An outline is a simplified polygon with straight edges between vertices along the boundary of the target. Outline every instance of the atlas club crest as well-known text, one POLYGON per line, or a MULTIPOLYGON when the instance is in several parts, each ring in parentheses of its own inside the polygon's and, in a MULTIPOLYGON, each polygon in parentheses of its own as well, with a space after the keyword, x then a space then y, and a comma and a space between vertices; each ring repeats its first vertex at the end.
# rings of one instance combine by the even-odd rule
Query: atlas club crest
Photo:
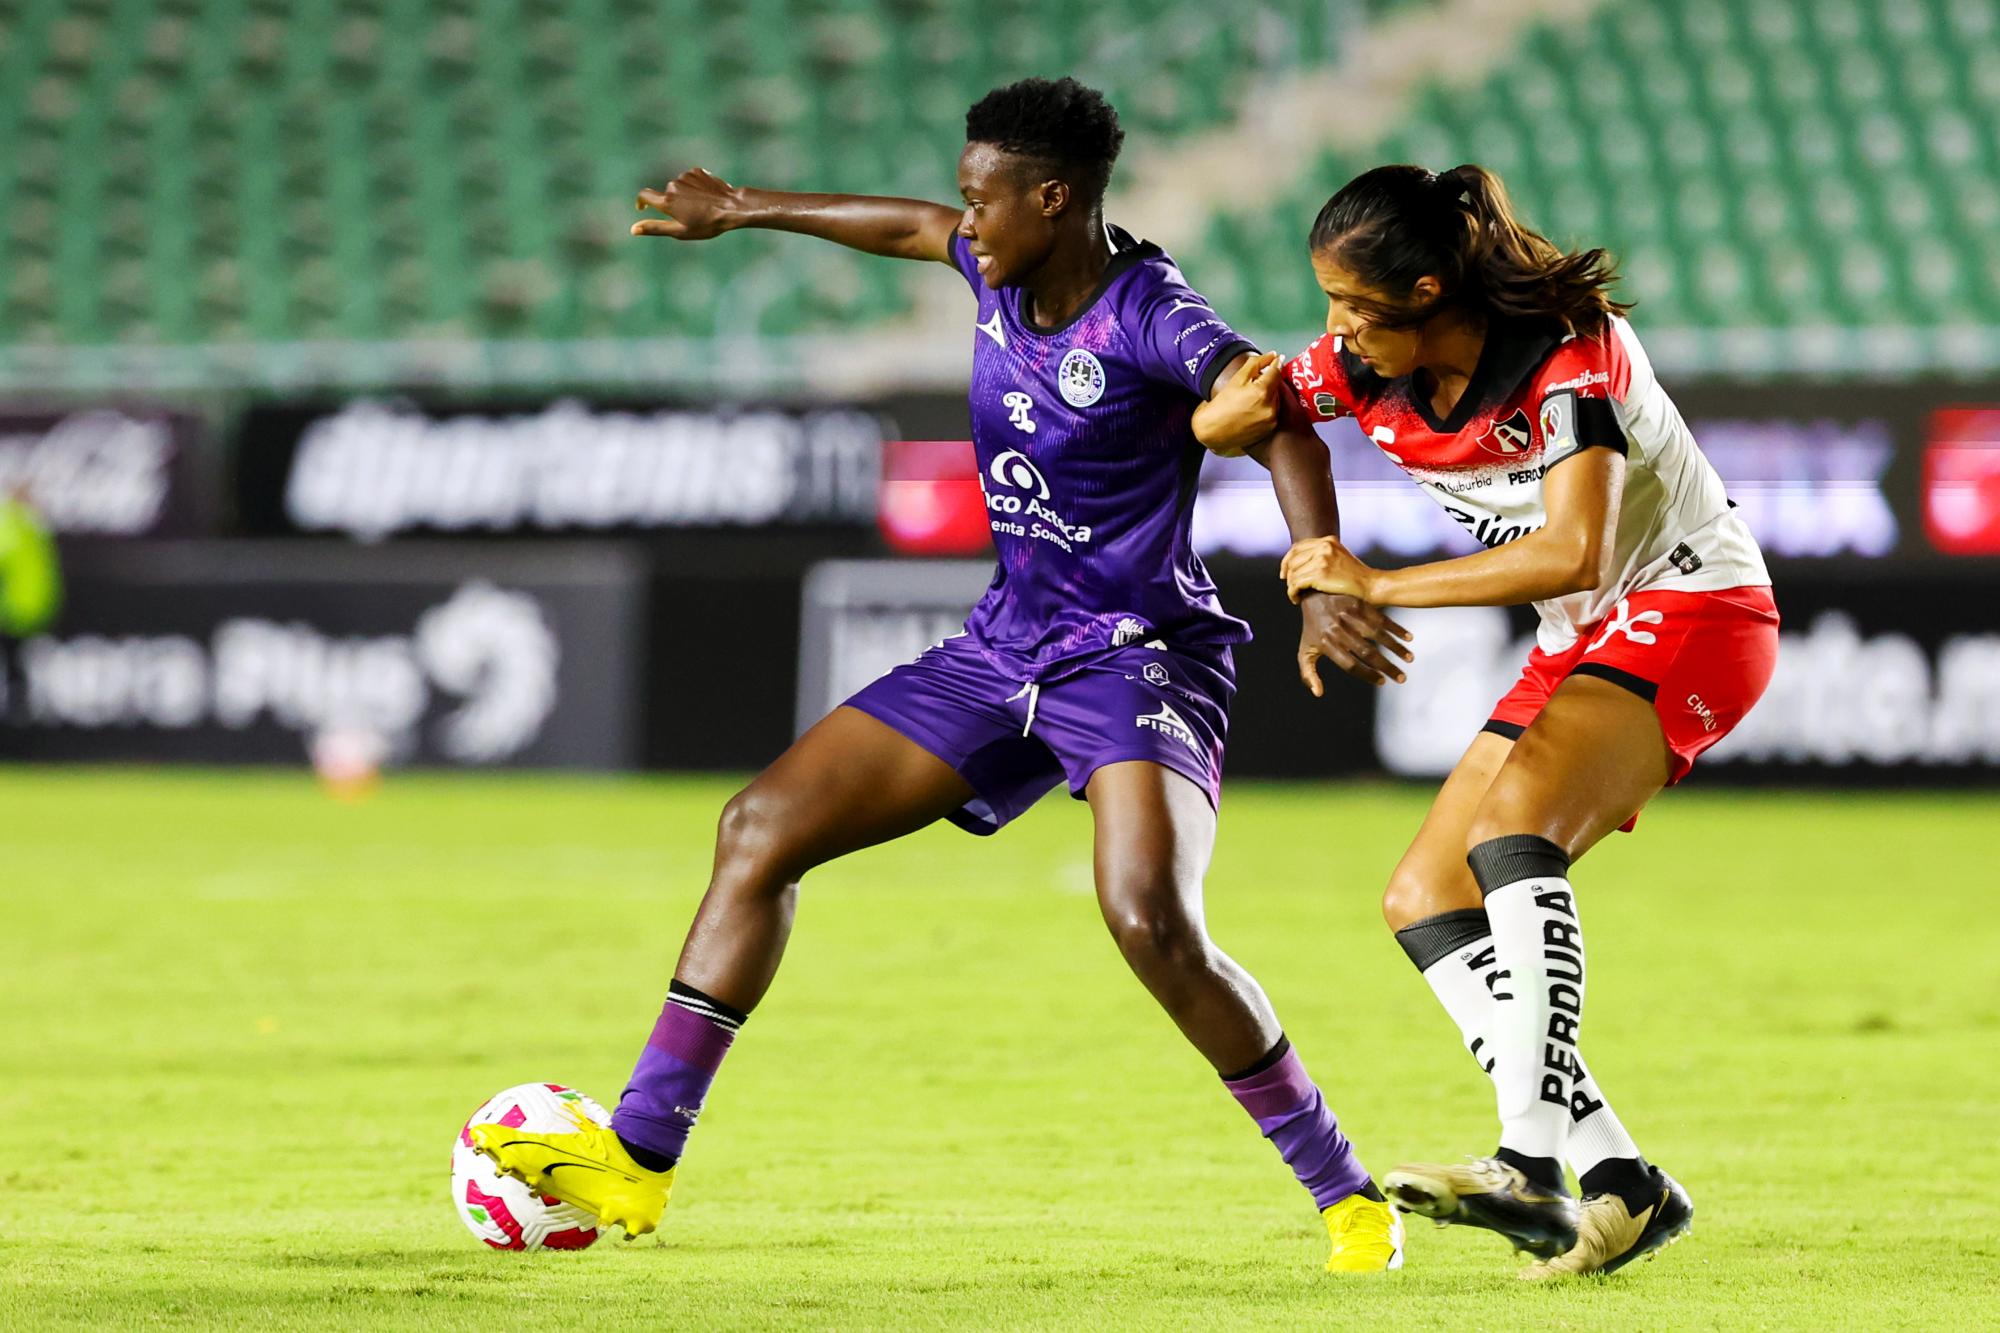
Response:
POLYGON ((1511 458, 1528 452, 1531 442, 1531 422, 1525 410, 1518 409, 1506 419, 1493 422, 1486 434, 1479 439, 1479 446, 1487 452, 1511 458))

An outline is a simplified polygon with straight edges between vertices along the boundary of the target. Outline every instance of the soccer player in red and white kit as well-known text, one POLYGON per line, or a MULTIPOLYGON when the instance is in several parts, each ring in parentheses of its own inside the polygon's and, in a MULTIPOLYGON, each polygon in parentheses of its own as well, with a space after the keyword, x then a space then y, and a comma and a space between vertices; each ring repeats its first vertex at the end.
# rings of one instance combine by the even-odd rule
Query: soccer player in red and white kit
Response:
POLYGON ((1679 1185, 1644 1159, 1579 1056, 1585 950, 1569 868, 1738 724, 1764 691, 1776 662, 1779 620, 1760 550, 1665 392, 1609 287, 1616 277, 1604 250, 1567 254, 1516 220, 1500 180, 1476 165, 1438 174, 1409 165, 1377 167, 1347 184, 1320 212, 1309 238, 1314 274, 1328 298, 1327 334, 1281 369, 1272 357, 1247 366, 1194 416, 1203 444, 1229 454, 1280 434, 1324 433, 1345 415, 1488 549, 1465 557, 1385 571, 1369 567, 1332 536, 1298 541, 1281 566, 1294 599, 1313 589, 1389 608, 1534 604, 1541 622, 1526 668, 1451 773, 1384 893, 1385 917, 1495 1084, 1501 1129, 1498 1152, 1460 1165, 1406 1165, 1383 1183, 1405 1210, 1499 1231, 1540 1260, 1523 1273, 1534 1278, 1619 1269, 1686 1231, 1693 1206, 1679 1185), (1578 1172, 1581 1207, 1564 1186, 1563 1159, 1578 1172))

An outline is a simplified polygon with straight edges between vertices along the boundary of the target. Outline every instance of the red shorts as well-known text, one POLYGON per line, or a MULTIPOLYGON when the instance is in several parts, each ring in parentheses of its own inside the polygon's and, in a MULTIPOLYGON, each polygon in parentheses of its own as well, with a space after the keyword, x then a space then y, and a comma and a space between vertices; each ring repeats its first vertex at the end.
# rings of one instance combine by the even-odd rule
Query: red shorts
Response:
POLYGON ((1518 683, 1499 701, 1485 729, 1516 739, 1533 722, 1561 682, 1573 673, 1611 680, 1654 703, 1671 755, 1669 785, 1685 777, 1701 753, 1727 735, 1760 699, 1776 667, 1779 615, 1769 586, 1755 586, 1703 592, 1641 591, 1619 601, 1611 615, 1579 631, 1575 645, 1557 656, 1533 649, 1518 683))

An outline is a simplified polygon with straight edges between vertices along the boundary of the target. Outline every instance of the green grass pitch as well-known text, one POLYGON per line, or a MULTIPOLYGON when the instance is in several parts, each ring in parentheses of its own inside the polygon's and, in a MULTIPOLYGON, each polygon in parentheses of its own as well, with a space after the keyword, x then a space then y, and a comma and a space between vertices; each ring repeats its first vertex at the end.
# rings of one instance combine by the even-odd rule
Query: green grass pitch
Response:
MULTIPOLYGON (((723 1069, 660 1236, 570 1255, 489 1253, 461 1228, 446 1197, 448 1145, 463 1115, 495 1089, 561 1079, 612 1102, 655 1013, 706 869, 721 781, 396 777, 370 802, 343 807, 291 774, 0 771, 0 1026, 0 1328, 978 1327, 1941 1328, 2000 1322, 2000 846, 1994 797, 1672 793, 1578 870, 1593 969, 1585 1049, 1642 1146, 1689 1185, 1699 1210, 1692 1238, 1611 1280, 1530 1288, 1494 1237, 1412 1226, 1406 1271, 1376 1280, 1325 1278, 1322 1226, 1278 1159, 1121 965, 1089 896, 1087 811, 1055 798, 991 842, 943 827, 810 876, 787 965, 723 1069)), ((1371 1165, 1491 1148, 1490 1093, 1376 915, 1376 892, 1425 806, 1421 789, 1234 785, 1228 792, 1208 902, 1215 937, 1258 975, 1371 1165)))

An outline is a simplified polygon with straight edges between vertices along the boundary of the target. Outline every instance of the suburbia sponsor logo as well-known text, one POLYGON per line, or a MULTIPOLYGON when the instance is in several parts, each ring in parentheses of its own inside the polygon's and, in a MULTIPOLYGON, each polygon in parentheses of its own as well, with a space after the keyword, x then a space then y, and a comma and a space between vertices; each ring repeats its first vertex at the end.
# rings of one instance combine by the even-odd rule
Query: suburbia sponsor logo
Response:
POLYGON ((605 410, 567 399, 527 415, 432 415, 365 399, 312 422, 302 434, 284 495, 287 514, 298 527, 377 539, 419 527, 449 531, 601 529, 870 520, 874 517, 881 442, 880 423, 857 410, 804 413, 605 410))
POLYGON ((399 751, 413 746, 416 730, 435 705, 449 710, 435 721, 434 746, 446 758, 473 763, 495 762, 519 753, 538 737, 556 702, 559 644, 534 596, 473 581, 422 612, 409 632, 335 636, 300 621, 237 616, 220 622, 205 639, 183 634, 41 636, 19 646, 20 689, 7 718, 14 727, 96 729, 143 727, 177 731, 212 725, 236 731, 267 724, 307 734, 331 727, 356 728, 382 735, 399 751))
POLYGON ((1052 495, 1047 481, 1035 464, 1019 451, 1009 450, 997 456, 980 479, 994 533, 1045 540, 1068 552, 1091 541, 1092 532, 1088 525, 1071 525, 1044 502, 1052 495), (996 486, 1004 489, 988 488, 988 477, 996 486))
POLYGON ((140 535, 153 531, 160 523, 170 492, 175 426, 172 416, 135 417, 113 410, 91 410, 58 417, 0 417, 0 497, 22 490, 56 531, 69 534, 140 535))

